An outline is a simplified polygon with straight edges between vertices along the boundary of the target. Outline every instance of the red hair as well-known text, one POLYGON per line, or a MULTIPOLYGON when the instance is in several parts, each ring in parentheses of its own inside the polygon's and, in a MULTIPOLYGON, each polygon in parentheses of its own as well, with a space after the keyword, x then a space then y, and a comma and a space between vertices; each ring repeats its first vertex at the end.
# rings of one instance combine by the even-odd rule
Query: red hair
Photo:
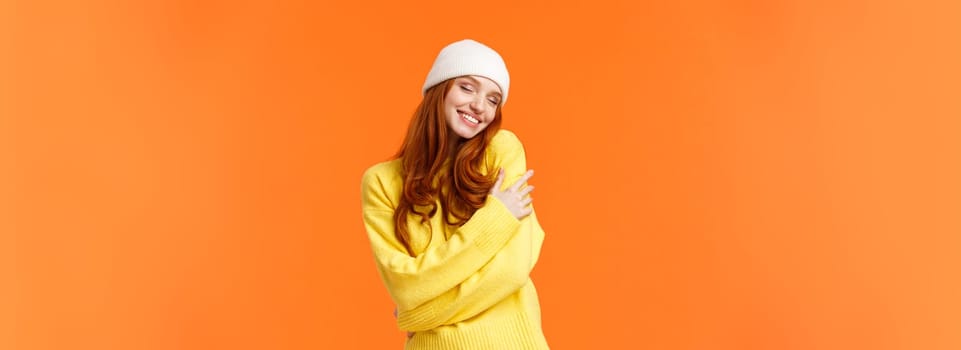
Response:
POLYGON ((494 172, 485 175, 480 172, 485 158, 485 151, 491 140, 500 128, 502 118, 500 105, 495 111, 495 117, 487 127, 472 138, 458 140, 453 150, 449 150, 449 138, 458 136, 448 129, 444 107, 445 97, 453 85, 453 78, 427 89, 413 116, 403 143, 396 156, 402 160, 403 193, 394 214, 395 236, 405 247, 411 256, 415 256, 408 227, 409 214, 420 216, 420 223, 431 229, 429 219, 437 213, 437 198, 441 200, 441 214, 448 225, 457 226, 463 225, 485 202, 486 197, 495 181, 494 172), (427 211, 419 211, 414 206, 427 207, 427 211))

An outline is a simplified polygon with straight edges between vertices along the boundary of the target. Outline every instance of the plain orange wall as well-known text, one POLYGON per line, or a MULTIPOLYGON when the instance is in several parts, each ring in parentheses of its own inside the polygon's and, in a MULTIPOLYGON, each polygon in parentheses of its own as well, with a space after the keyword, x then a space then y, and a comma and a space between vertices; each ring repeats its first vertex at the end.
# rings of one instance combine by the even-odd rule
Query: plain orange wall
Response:
POLYGON ((394 153, 420 96, 419 89, 437 51, 449 42, 470 37, 493 46, 505 57, 513 78, 503 126, 518 134, 527 147, 539 216, 548 236, 534 278, 540 291, 546 335, 555 349, 961 349, 961 1, 719 1, 435 2, 431 4, 346 2, 122 1, 65 2, 12 0, 0 12, 0 277, 0 349, 400 349, 404 335, 394 327, 391 301, 377 276, 361 222, 359 194, 362 171, 394 153))

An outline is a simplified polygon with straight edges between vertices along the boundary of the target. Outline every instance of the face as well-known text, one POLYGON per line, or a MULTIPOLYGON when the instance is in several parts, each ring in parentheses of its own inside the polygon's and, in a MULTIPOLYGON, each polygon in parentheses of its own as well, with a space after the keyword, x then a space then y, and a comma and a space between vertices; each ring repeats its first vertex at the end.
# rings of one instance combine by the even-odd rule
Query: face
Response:
POLYGON ((488 78, 477 76, 463 76, 455 78, 454 84, 450 89, 445 98, 444 106, 448 128, 455 134, 466 139, 472 138, 484 129, 494 120, 497 107, 501 102, 501 91, 498 85, 488 78))

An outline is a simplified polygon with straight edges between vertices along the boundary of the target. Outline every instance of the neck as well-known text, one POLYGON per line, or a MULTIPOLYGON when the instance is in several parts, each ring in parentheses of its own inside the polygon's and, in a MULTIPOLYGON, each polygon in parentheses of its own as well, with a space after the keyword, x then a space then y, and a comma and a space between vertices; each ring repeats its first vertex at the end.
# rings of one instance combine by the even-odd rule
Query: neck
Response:
POLYGON ((447 158, 453 158, 456 154, 456 149, 461 140, 460 136, 452 135, 454 137, 449 137, 448 139, 447 152, 447 158))

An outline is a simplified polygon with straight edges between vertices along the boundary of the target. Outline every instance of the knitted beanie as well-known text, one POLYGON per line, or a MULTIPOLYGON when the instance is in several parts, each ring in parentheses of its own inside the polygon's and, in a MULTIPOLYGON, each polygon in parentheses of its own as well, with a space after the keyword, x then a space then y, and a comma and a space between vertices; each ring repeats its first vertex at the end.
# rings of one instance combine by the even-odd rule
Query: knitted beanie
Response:
POLYGON ((509 75, 505 63, 499 54, 489 47, 474 40, 466 39, 448 45, 442 49, 435 60, 423 86, 422 93, 426 93, 429 88, 451 78, 468 75, 475 75, 484 77, 492 80, 500 87, 502 94, 501 106, 507 101, 509 85, 509 75))

